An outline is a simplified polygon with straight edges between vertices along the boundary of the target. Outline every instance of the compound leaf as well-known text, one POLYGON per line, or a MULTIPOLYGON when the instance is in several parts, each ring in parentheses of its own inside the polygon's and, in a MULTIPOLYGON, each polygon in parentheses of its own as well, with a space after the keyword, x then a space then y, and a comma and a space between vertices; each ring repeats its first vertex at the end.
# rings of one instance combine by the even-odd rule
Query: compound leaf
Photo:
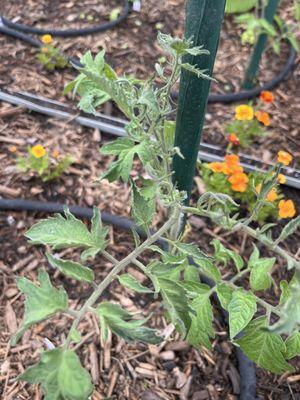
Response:
POLYGON ((299 355, 300 353, 300 334, 299 332, 295 332, 290 336, 289 336, 285 342, 286 347, 286 351, 285 358, 289 360, 299 355))
POLYGON ((276 260, 275 258, 258 258, 255 262, 251 261, 250 285, 253 290, 264 290, 269 289, 272 283, 272 279, 270 273, 276 260))
POLYGON ((234 263, 238 271, 242 269, 244 264, 243 260, 239 254, 233 251, 228 249, 224 246, 222 244, 219 240, 215 239, 212 242, 213 245, 215 250, 215 256, 216 260, 217 260, 224 263, 225 264, 231 259, 234 263))

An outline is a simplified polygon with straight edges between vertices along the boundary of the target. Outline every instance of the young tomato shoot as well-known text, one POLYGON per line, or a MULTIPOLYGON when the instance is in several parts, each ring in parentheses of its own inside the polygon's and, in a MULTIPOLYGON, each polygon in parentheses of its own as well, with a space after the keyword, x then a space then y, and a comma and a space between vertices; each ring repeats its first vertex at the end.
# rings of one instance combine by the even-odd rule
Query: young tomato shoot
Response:
MULTIPOLYGON (((26 330, 58 313, 67 313, 73 322, 61 343, 55 341, 48 350, 42 353, 40 361, 26 370, 18 379, 34 384, 40 384, 46 399, 88 400, 94 390, 90 375, 82 366, 72 344, 81 342, 80 323, 89 313, 93 313, 98 320, 103 342, 107 341, 111 332, 129 342, 141 341, 155 345, 166 339, 161 332, 150 327, 145 309, 140 317, 127 311, 118 304, 102 297, 103 292, 114 282, 138 293, 161 298, 169 321, 185 340, 193 346, 212 348, 211 340, 215 337, 213 304, 211 298, 213 292, 217 295, 223 308, 229 312, 229 336, 231 341, 260 366, 276 373, 294 370, 288 360, 300 353, 300 335, 298 331, 300 320, 300 277, 300 262, 283 248, 280 243, 296 230, 300 222, 299 216, 292 220, 284 227, 279 237, 273 239, 269 225, 256 228, 254 222, 269 193, 276 184, 282 165, 288 161, 284 153, 274 168, 263 179, 251 216, 247 220, 239 217, 238 206, 229 195, 209 192, 201 196, 195 206, 185 206, 186 193, 178 191, 172 179, 172 160, 175 154, 181 155, 180 149, 174 147, 174 124, 168 123, 173 110, 169 97, 172 86, 178 81, 182 67, 198 75, 199 79, 210 79, 205 73, 183 62, 182 58, 187 54, 199 55, 206 52, 200 47, 194 47, 192 40, 182 39, 159 33, 157 40, 166 53, 166 63, 156 63, 154 77, 144 82, 137 82, 118 75, 105 61, 103 51, 93 58, 89 51, 82 57, 79 75, 68 89, 84 95, 86 109, 94 110, 97 106, 100 92, 113 100, 128 119, 127 135, 103 146, 100 153, 115 157, 101 178, 112 182, 119 179, 131 186, 132 215, 137 226, 145 232, 144 238, 134 230, 134 249, 124 259, 118 259, 110 253, 107 227, 102 226, 100 211, 95 207, 90 229, 65 208, 65 216, 58 215, 42 220, 29 229, 26 235, 33 245, 46 245, 51 251, 45 254, 50 265, 68 278, 77 280, 79 284, 90 285, 90 294, 86 301, 79 302, 75 310, 70 308, 68 295, 64 287, 54 288, 46 269, 39 269, 38 282, 33 282, 24 277, 18 277, 18 287, 25 296, 25 313, 23 323, 12 340, 12 345, 16 344, 26 330), (232 232, 242 231, 257 241, 249 260, 224 246, 220 241, 214 239, 209 256, 195 243, 186 243, 183 235, 178 233, 178 221, 185 215, 194 215, 211 219, 215 223, 232 232), (293 280, 279 282, 282 292, 279 304, 269 304, 262 295, 274 284, 272 270, 276 263, 276 256, 284 259, 288 269, 295 271, 293 280), (114 265, 104 278, 97 277, 92 267, 98 253, 114 265), (58 249, 81 249, 81 262, 59 258, 54 252, 58 249), (130 265, 143 273, 151 283, 145 287, 125 269, 130 265), (161 221, 159 229, 153 230, 152 226, 158 205, 165 209, 166 221, 161 221), (143 172, 135 180, 130 176, 135 158, 143 165, 143 172), (271 258, 262 257, 259 249, 264 245, 275 255, 271 258), (204 275, 214 282, 212 288, 200 280, 204 275), (231 274, 223 277, 224 264, 230 268, 231 274), (144 255, 145 251, 154 254, 147 263, 144 255), (154 83, 157 77, 163 82, 158 89, 154 83), (249 284, 242 286, 244 277, 249 284)), ((289 212, 289 204, 284 207, 289 212)))

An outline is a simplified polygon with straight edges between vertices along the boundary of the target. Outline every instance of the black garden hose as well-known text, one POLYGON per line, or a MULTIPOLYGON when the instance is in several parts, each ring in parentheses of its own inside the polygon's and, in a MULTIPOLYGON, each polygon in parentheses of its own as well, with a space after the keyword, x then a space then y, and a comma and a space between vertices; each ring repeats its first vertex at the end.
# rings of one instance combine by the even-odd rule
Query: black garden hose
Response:
MULTIPOLYGON (((237 358, 240 377, 240 400, 256 400, 256 381, 255 366, 239 348, 235 349, 237 358)), ((43 202, 34 200, 14 199, 0 199, 0 210, 7 211, 26 211, 52 213, 62 213, 65 206, 64 204, 53 202, 43 202)), ((101 217, 103 222, 111 225, 119 229, 130 230, 134 228, 142 237, 145 233, 131 220, 125 217, 117 216, 105 212, 101 212, 101 217)), ((77 217, 91 219, 93 215, 93 209, 79 206, 69 206, 70 211, 77 217)), ((211 287, 214 285, 212 281, 205 277, 202 277, 202 281, 211 287)), ((224 319, 227 319, 227 312, 221 308, 224 319)), ((165 242, 161 239, 159 245, 165 246, 165 242)), ((193 264, 193 260, 189 261, 193 264)))
POLYGON ((53 36, 62 37, 75 37, 88 35, 103 32, 112 28, 120 23, 126 19, 130 11, 129 0, 124 0, 124 5, 122 10, 120 14, 116 20, 107 22, 102 24, 93 26, 88 28, 76 29, 63 29, 65 30, 57 29, 46 29, 31 27, 24 24, 15 23, 4 17, 1 17, 3 25, 9 28, 14 30, 32 34, 39 35, 49 34, 53 36))

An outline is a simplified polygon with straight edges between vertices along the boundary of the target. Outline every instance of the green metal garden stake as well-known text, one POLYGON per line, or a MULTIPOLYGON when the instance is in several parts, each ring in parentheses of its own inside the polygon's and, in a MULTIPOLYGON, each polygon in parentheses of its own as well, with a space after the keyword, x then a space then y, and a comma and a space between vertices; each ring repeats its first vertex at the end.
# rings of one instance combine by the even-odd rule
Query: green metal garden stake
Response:
MULTIPOLYGON (((179 147, 184 159, 175 154, 173 162, 174 178, 179 190, 186 191, 188 196, 187 201, 188 204, 191 192, 196 165, 201 135, 204 122, 205 113, 211 81, 209 80, 200 79, 195 75, 182 69, 180 85, 177 118, 176 123, 175 146, 179 147)), ((187 55, 184 61, 193 65, 202 70, 205 69, 208 76, 212 74, 220 33, 224 12, 226 0, 187 0, 185 37, 189 38, 193 37, 195 46, 203 45, 205 49, 210 50, 210 55, 193 56, 187 55)))
MULTIPOLYGON (((246 90, 250 90, 254 87, 256 83, 256 79, 259 67, 264 50, 267 42, 268 36, 267 34, 261 34, 258 38, 257 42, 255 46, 247 69, 242 87, 246 90)), ((275 15, 279 5, 280 0, 269 0, 265 8, 263 18, 273 25, 275 15)))

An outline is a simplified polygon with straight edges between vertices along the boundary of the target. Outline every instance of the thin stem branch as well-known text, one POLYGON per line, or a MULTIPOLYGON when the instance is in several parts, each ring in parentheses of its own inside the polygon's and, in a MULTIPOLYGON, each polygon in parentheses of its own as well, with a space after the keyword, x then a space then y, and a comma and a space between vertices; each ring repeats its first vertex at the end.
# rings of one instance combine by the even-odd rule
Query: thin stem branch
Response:
POLYGON ((78 312, 77 316, 74 320, 67 338, 63 346, 65 349, 69 347, 72 339, 71 336, 71 332, 75 330, 85 315, 98 299, 104 291, 121 271, 129 264, 135 260, 140 254, 152 244, 154 243, 168 231, 176 221, 180 212, 180 208, 176 208, 173 214, 167 222, 156 232, 128 255, 122 261, 118 262, 108 275, 104 279, 98 286, 82 307, 78 312))
MULTIPOLYGON (((260 234, 259 232, 248 226, 243 224, 242 222, 237 222, 233 219, 229 219, 228 222, 234 224, 234 231, 239 230, 245 232, 249 236, 255 239, 263 244, 268 248, 286 260, 288 263, 293 265, 296 269, 300 270, 300 262, 286 252, 281 246, 277 245, 273 241, 269 239, 265 236, 260 234)), ((214 215, 211 212, 198 209, 194 207, 183 207, 182 210, 185 213, 189 213, 206 217, 210 218, 214 215)))

